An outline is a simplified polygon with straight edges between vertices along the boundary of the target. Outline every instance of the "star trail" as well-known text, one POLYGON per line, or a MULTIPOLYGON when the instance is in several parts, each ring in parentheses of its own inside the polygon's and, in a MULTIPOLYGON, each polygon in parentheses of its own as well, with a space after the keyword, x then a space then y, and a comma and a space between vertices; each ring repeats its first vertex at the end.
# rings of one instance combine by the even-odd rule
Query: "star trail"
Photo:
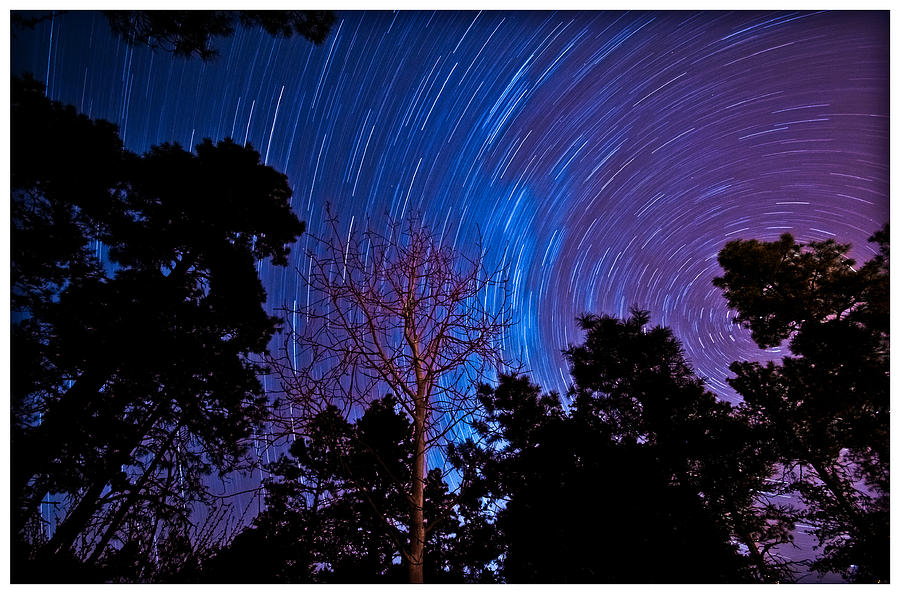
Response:
MULTIPOLYGON (((875 254, 865 240, 889 218, 888 13, 439 12, 340 12, 328 39, 318 47, 300 38, 274 39, 261 30, 240 28, 233 38, 217 42, 219 58, 206 63, 130 46, 113 37, 101 13, 63 13, 13 38, 13 73, 31 72, 46 84, 48 96, 115 123, 129 149, 139 152, 166 141, 192 146, 205 137, 252 143, 268 164, 289 176, 295 210, 313 235, 324 227, 324 204, 329 201, 345 226, 418 214, 449 243, 464 251, 482 237, 492 263, 509 266, 515 325, 506 342, 507 355, 520 359, 538 384, 564 392, 571 380, 560 350, 581 340, 575 317, 586 312, 626 315, 631 305, 650 310, 653 322, 670 326, 683 343, 688 360, 722 399, 737 400, 727 382, 729 362, 779 357, 780 350, 760 351, 733 319, 712 279, 721 273, 715 257, 727 241, 737 238, 771 240, 788 231, 802 242, 832 238, 854 244, 852 255, 861 262, 875 254)), ((288 268, 260 267, 271 308, 288 306, 307 297, 295 273, 310 237, 301 237, 288 268)))

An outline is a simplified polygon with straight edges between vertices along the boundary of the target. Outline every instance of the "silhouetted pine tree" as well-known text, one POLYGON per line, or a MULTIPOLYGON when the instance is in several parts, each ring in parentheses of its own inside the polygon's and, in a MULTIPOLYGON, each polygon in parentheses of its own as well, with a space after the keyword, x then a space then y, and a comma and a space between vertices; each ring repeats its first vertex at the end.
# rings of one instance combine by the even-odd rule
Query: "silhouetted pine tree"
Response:
POLYGON ((251 430, 263 421, 267 405, 257 376, 265 370, 258 362, 279 322, 263 310, 265 294, 256 273, 257 261, 286 265, 289 246, 305 228, 289 208, 290 189, 285 176, 262 164, 253 148, 204 140, 193 154, 175 145, 159 145, 140 157, 124 149, 113 124, 92 120, 44 96, 42 87, 30 79, 14 79, 12 92, 11 167, 12 203, 12 494, 15 580, 95 579, 47 570, 52 562, 100 564, 123 544, 124 528, 135 515, 157 519, 156 531, 143 540, 173 537, 190 512, 190 503, 205 499, 205 476, 214 470, 226 472, 238 463, 251 430), (46 543, 29 537, 27 529, 48 493, 64 503, 60 523, 46 543), (29 560, 38 560, 37 573, 28 573, 29 560))
POLYGON ((800 245, 787 233, 775 242, 730 241, 718 255, 725 275, 714 280, 738 315, 734 321, 748 328, 761 349, 788 342, 791 353, 779 363, 734 362, 730 368, 737 376, 729 381, 744 398, 749 413, 770 432, 780 462, 790 471, 790 487, 797 490, 807 509, 805 519, 814 526, 823 554, 812 567, 822 572, 839 571, 845 578, 864 583, 889 580, 889 235, 887 226, 869 239, 879 245, 879 255, 858 268, 847 256, 850 247, 831 240, 800 245))

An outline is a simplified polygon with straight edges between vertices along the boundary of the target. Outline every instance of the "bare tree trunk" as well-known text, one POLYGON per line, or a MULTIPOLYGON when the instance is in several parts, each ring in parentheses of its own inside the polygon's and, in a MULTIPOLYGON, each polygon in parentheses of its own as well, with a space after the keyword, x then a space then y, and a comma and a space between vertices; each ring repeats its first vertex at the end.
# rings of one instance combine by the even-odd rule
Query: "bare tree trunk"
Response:
POLYGON ((424 515, 424 489, 426 458, 425 429, 426 408, 424 400, 416 402, 416 412, 414 422, 414 458, 411 491, 410 550, 409 559, 409 583, 424 583, 423 571, 425 534, 424 515))
POLYGON ((333 399, 348 404, 368 404, 389 387, 397 397, 404 412, 410 416, 415 431, 410 474, 412 484, 400 484, 409 506, 408 547, 400 546, 412 583, 424 583, 425 530, 424 499, 428 448, 437 447, 449 429, 432 433, 430 426, 433 416, 448 420, 449 427, 461 422, 471 407, 478 405, 467 385, 462 389, 454 379, 459 372, 475 378, 502 364, 500 340, 511 324, 507 284, 508 268, 485 269, 480 243, 472 259, 442 244, 441 238, 413 218, 404 223, 390 221, 387 234, 370 228, 360 237, 340 229, 336 218, 326 210, 332 236, 321 238, 320 248, 306 251, 311 264, 303 277, 317 299, 303 308, 289 310, 307 318, 302 328, 292 327, 292 339, 309 353, 313 362, 297 368, 286 348, 281 359, 273 361, 292 403, 313 411, 333 399), (492 308, 487 307, 489 291, 493 291, 492 308))
POLYGON ((43 554, 57 554, 68 550, 74 543, 78 535, 84 531, 95 512, 99 509, 100 499, 104 490, 109 483, 113 469, 128 463, 132 452, 140 445, 141 437, 147 433, 161 416, 159 403, 157 404, 143 424, 136 428, 135 435, 117 435, 121 443, 114 444, 118 448, 107 454, 106 466, 95 474, 92 478, 91 485, 79 502, 66 516, 49 542, 42 547, 43 554))
POLYGON ((73 545, 77 537, 83 530, 96 510, 101 496, 107 483, 103 480, 96 480, 91 484, 72 511, 67 515, 65 519, 57 528, 52 538, 41 548, 39 556, 51 556, 65 552, 73 545))
POLYGON ((12 461, 11 488, 14 498, 22 498, 32 477, 45 473, 50 466, 53 455, 58 452, 60 442, 64 443, 66 438, 77 439, 78 420, 84 411, 91 408, 90 404, 97 395, 109 376, 105 368, 85 371, 43 417, 41 423, 24 434, 19 443, 14 444, 12 461))
POLYGON ((844 513, 850 522, 857 537, 868 532, 862 519, 859 508, 852 502, 848 498, 845 490, 840 483, 840 479, 834 476, 827 468, 826 464, 818 460, 809 462, 820 479, 826 487, 833 495, 839 507, 844 513))
POLYGON ((130 509, 136 504, 139 497, 150 477, 155 471, 161 459, 171 445, 180 428, 178 425, 169 435, 164 445, 156 454, 152 462, 129 492, 128 496, 117 509, 104 534, 100 541, 89 558, 88 563, 96 562, 121 525, 130 509))
POLYGON ((743 544, 748 548, 750 558, 757 569, 761 581, 768 584, 773 583, 778 583, 778 575, 772 573, 771 569, 764 556, 757 545, 756 541, 752 537, 746 530, 739 529, 738 535, 743 544))

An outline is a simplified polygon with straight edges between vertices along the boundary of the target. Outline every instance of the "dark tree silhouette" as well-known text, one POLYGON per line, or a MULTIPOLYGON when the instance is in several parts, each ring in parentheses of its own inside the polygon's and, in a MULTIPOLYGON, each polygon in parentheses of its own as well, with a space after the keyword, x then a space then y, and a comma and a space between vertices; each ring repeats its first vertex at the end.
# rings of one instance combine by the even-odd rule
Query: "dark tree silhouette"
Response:
POLYGON ((20 11, 10 10, 11 32, 12 37, 15 38, 17 32, 23 29, 33 29, 39 24, 53 19, 55 15, 65 11, 20 11))
POLYGON ((77 114, 73 108, 46 99, 39 83, 14 78, 12 97, 12 234, 13 380, 12 474, 13 534, 18 544, 13 568, 24 579, 49 579, 46 562, 71 556, 94 563, 110 555, 134 517, 155 517, 163 526, 162 538, 176 538, 175 526, 187 524, 191 502, 205 499, 204 476, 214 469, 227 473, 242 456, 247 435, 265 419, 266 401, 257 378, 265 369, 258 361, 279 322, 262 309, 265 295, 255 269, 260 260, 286 265, 289 246, 305 228, 288 206, 291 192, 285 176, 263 165, 253 148, 204 140, 192 155, 176 145, 161 145, 141 157, 124 150, 113 125, 77 114), (35 534, 39 505, 49 493, 67 501, 61 521, 48 541, 35 534), (27 559, 39 559, 40 574, 27 576, 27 559))
POLYGON ((189 58, 195 56, 203 60, 209 60, 217 56, 219 52, 210 45, 214 38, 233 36, 237 24, 247 27, 260 27, 274 37, 289 38, 297 34, 316 44, 322 43, 327 37, 336 18, 331 11, 221 11, 187 10, 179 11, 158 10, 154 11, 105 11, 112 31, 128 43, 139 44, 189 58))
MULTIPOLYGON (((250 10, 228 11, 190 10, 173 11, 169 10, 110 10, 104 12, 113 33, 129 44, 140 45, 186 58, 197 57, 204 61, 212 60, 220 54, 213 44, 215 39, 232 37, 238 25, 248 28, 260 27, 273 37, 289 38, 296 34, 317 45, 327 39, 337 17, 332 11, 312 11, 250 10)), ((25 28, 34 29, 37 25, 69 11, 11 11, 12 35, 25 28)))
POLYGON ((736 552, 727 532, 720 526, 691 486, 675 479, 656 446, 617 439, 606 424, 595 420, 596 409, 565 413, 556 394, 540 395, 540 389, 523 376, 502 376, 497 387, 482 386, 480 394, 487 413, 478 430, 495 444, 483 472, 495 496, 506 500, 496 517, 504 549, 500 574, 509 582, 605 583, 732 582, 750 580, 745 561, 736 552))
POLYGON ((769 426, 782 464, 794 471, 790 481, 807 507, 806 518, 815 527, 823 554, 812 567, 822 572, 835 571, 854 581, 887 581, 889 576, 888 510, 889 488, 889 235, 887 226, 869 239, 881 248, 877 256, 858 268, 846 255, 850 247, 831 240, 800 245, 787 233, 776 242, 730 241, 718 255, 725 275, 714 280, 738 315, 734 321, 748 327, 759 347, 776 346, 787 340, 792 354, 775 363, 735 362, 730 368, 737 376, 730 381, 762 424, 769 426))
POLYGON ((576 417, 597 425, 617 442, 654 447, 659 461, 678 485, 694 492, 708 512, 729 534, 748 548, 756 577, 762 581, 783 581, 791 579, 790 567, 773 554, 775 547, 789 541, 794 513, 765 493, 775 494, 772 485, 767 483, 774 471, 775 456, 771 446, 769 433, 741 408, 735 410, 726 402, 717 401, 685 361, 682 347, 669 328, 659 327, 648 328, 649 316, 647 312, 634 309, 628 319, 620 320, 611 316, 585 316, 578 321, 586 333, 583 345, 570 347, 566 352, 574 382, 573 391, 576 417))
MULTIPOLYGON (((206 563, 205 572, 215 581, 352 583, 405 581, 408 569, 401 552, 407 542, 410 510, 406 496, 411 481, 414 435, 413 426, 393 396, 372 402, 365 414, 351 424, 332 406, 318 413, 307 426, 307 434, 296 439, 288 454, 270 467, 273 477, 266 481, 266 509, 256 517, 252 526, 237 536, 232 544, 206 563)), ((424 578, 430 582, 460 582, 479 572, 485 561, 465 549, 467 541, 455 539, 465 531, 460 519, 461 512, 473 524, 471 509, 462 511, 441 476, 441 471, 435 467, 426 477, 424 511, 426 531, 424 578)))

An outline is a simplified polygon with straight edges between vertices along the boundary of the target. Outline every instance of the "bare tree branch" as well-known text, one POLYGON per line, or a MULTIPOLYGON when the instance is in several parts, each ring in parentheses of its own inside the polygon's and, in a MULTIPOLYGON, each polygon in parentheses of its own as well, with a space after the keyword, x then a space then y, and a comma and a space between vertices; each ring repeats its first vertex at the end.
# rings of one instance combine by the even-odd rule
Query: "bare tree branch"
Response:
POLYGON ((441 244, 441 240, 418 220, 392 221, 382 233, 371 226, 355 233, 352 227, 344 234, 328 209, 329 236, 314 237, 305 271, 298 271, 309 290, 307 304, 282 310, 290 321, 288 337, 280 353, 268 361, 283 385, 284 396, 291 410, 289 431, 296 432, 295 409, 307 421, 325 406, 336 405, 348 416, 388 392, 393 393, 414 426, 412 484, 402 486, 410 502, 409 548, 404 553, 410 564, 410 581, 420 581, 424 540, 423 495, 428 451, 445 446, 458 426, 469 421, 478 408, 473 386, 490 374, 507 369, 500 346, 511 324, 506 268, 488 269, 480 240, 471 256, 441 244), (302 326, 292 320, 303 319, 302 326))

